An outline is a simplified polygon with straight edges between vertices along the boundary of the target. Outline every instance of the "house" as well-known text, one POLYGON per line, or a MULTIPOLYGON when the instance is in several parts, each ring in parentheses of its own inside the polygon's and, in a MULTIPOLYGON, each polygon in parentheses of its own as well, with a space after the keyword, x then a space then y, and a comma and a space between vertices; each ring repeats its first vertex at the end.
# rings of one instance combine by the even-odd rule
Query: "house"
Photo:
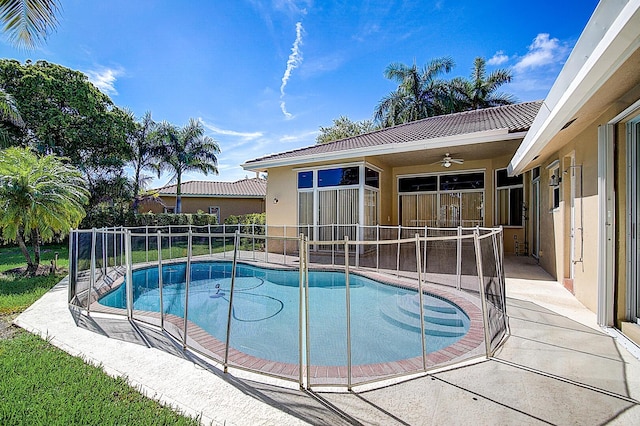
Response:
MULTIPOLYGON (((266 180, 258 178, 244 179, 234 182, 190 181, 182 183, 181 187, 182 213, 196 213, 200 211, 218 216, 218 223, 222 223, 228 217, 232 215, 243 215, 253 213, 264 213, 265 209, 266 180)), ((175 211, 177 185, 173 184, 157 189, 161 203, 147 203, 140 208, 141 211, 157 213, 175 211)))
POLYGON ((529 171, 513 178, 507 175, 507 167, 539 110, 542 102, 529 102, 428 118, 329 143, 271 155, 245 162, 243 166, 246 170, 269 173, 266 200, 267 226, 313 225, 314 239, 330 239, 322 225, 401 225, 411 227, 504 226, 507 251, 523 250, 528 239, 526 214, 524 210, 525 188, 529 187, 529 171))
POLYGON ((509 165, 509 174, 530 173, 529 199, 532 234, 530 249, 532 255, 538 257, 541 265, 570 290, 583 304, 596 313, 599 325, 615 327, 635 342, 640 343, 640 191, 640 174, 638 168, 640 137, 640 0, 600 2, 590 19, 527 134, 509 165))

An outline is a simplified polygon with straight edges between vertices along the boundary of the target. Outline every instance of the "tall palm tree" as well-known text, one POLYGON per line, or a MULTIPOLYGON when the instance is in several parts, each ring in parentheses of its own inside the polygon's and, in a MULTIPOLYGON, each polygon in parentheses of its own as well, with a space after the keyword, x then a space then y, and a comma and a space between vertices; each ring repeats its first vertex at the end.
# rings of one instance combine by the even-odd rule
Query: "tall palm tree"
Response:
POLYGON ((420 70, 415 63, 411 66, 399 63, 392 63, 386 68, 384 73, 385 77, 398 82, 398 88, 382 99, 378 104, 374 113, 374 119, 384 127, 388 127, 394 125, 417 120, 436 115, 447 113, 447 103, 443 101, 446 97, 446 82, 437 78, 443 73, 448 73, 454 66, 453 59, 446 57, 434 59, 420 70))
POLYGON ((132 163, 134 169, 133 186, 133 198, 132 208, 134 212, 137 211, 138 206, 149 178, 142 173, 146 170, 152 170, 159 174, 160 166, 158 160, 160 141, 159 125, 152 118, 151 112, 146 112, 140 122, 136 123, 136 129, 130 139, 130 143, 133 152, 132 163))
POLYGON ((2 31, 7 33, 10 41, 15 45, 19 47, 32 48, 46 39, 50 32, 55 29, 58 23, 57 16, 61 8, 58 0, 4 0, 0 2, 0 21, 3 25, 2 31))
POLYGON ((481 57, 476 57, 472 71, 469 79, 460 77, 453 79, 450 83, 450 90, 456 104, 456 111, 465 111, 512 104, 517 100, 513 95, 495 92, 499 87, 512 81, 512 75, 510 70, 502 69, 495 70, 487 76, 486 69, 486 60, 481 57))
POLYGON ((85 215, 84 205, 88 202, 88 193, 81 173, 62 159, 53 155, 39 157, 27 148, 10 147, 0 152, 0 225, 3 239, 17 242, 27 262, 27 273, 31 275, 36 274, 40 260, 40 241, 50 241, 55 234, 65 234, 72 228, 77 226, 85 215), (32 243, 34 254, 32 258, 26 246, 27 239, 32 243))
POLYGON ((159 152, 159 157, 162 161, 160 165, 162 170, 170 171, 173 175, 170 181, 175 181, 177 185, 175 213, 181 213, 181 190, 182 176, 184 172, 193 171, 201 172, 205 174, 211 173, 218 174, 216 154, 220 152, 219 144, 210 137, 204 135, 204 127, 199 120, 191 118, 188 124, 183 129, 166 122, 161 123, 159 133, 162 143, 159 152))

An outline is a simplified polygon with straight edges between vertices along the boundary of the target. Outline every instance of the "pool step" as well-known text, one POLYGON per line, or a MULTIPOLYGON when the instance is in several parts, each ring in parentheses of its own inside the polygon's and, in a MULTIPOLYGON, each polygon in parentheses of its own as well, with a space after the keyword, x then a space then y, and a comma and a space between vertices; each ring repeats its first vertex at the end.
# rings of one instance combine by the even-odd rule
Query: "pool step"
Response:
MULTIPOLYGON (((401 308, 400 304, 405 304, 410 305, 407 300, 403 300, 403 296, 391 302, 380 306, 380 311, 384 319, 394 325, 410 330, 420 332, 421 327, 419 315, 419 305, 415 305, 418 310, 418 315, 408 313, 405 309, 401 308)), ((424 326, 426 335, 445 337, 460 337, 466 334, 467 330, 463 321, 454 325, 442 324, 434 321, 430 321, 432 314, 425 314, 425 319, 424 326)))
MULTIPOLYGON (((436 324, 452 326, 464 326, 464 323, 459 313, 454 307, 448 306, 443 306, 439 305, 438 300, 428 300, 423 303, 423 314, 425 321, 436 324)), ((419 297, 408 295, 397 299, 397 304, 400 311, 409 316, 419 319, 420 315, 419 297)), ((443 300, 442 304, 447 304, 443 300)))

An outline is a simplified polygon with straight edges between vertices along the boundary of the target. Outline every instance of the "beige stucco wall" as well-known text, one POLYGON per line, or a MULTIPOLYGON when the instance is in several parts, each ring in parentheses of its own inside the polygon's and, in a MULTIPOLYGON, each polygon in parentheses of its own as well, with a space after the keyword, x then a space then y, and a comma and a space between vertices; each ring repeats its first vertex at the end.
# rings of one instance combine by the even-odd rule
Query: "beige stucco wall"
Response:
MULTIPOLYGON (((233 198, 199 197, 182 196, 182 213, 197 213, 199 210, 205 213, 209 213, 209 207, 220 207, 221 221, 232 215, 241 215, 253 213, 263 213, 265 210, 265 200, 258 198, 233 198)), ((165 208, 161 205, 156 203, 154 204, 145 204, 140 209, 141 212, 146 212, 161 213, 165 208)), ((171 207, 175 206, 175 197, 162 196, 162 200, 166 206, 171 207)))
POLYGON ((540 243, 541 247, 540 264, 562 284, 572 291, 575 295, 586 307, 595 312, 597 308, 598 246, 598 123, 605 123, 616 115, 614 109, 606 112, 592 124, 588 126, 558 151, 551 155, 541 165, 541 186, 540 243), (549 164, 558 159, 562 177, 560 207, 552 211, 552 193, 548 184, 552 170, 545 169, 549 164), (572 260, 571 255, 571 181, 570 168, 572 155, 575 159, 576 171, 576 190, 574 207, 575 227, 573 244, 575 252, 572 260), (580 169, 582 174, 582 188, 580 188, 580 169), (570 281, 573 268, 573 281, 570 281))

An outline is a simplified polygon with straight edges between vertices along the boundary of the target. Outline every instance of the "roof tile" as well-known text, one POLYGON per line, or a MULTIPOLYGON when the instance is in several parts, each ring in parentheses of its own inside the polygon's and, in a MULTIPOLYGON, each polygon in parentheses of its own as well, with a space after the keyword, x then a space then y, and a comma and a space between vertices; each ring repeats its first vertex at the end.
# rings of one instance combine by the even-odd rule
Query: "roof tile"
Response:
POLYGON ((315 145, 290 151, 282 152, 247 161, 245 164, 257 163, 262 161, 291 158, 313 155, 320 155, 324 153, 346 151, 357 148, 370 147, 394 143, 404 143, 413 141, 468 134, 478 132, 502 129, 507 129, 509 133, 514 133, 528 130, 542 104, 542 100, 498 107, 482 109, 432 117, 383 129, 368 133, 324 144, 315 145))
MULTIPOLYGON (((267 180, 258 178, 245 179, 234 182, 194 181, 183 182, 181 186, 182 190, 182 195, 188 195, 225 196, 242 197, 240 196, 251 197, 264 197, 266 193, 267 180)), ((177 186, 175 183, 158 189, 160 195, 175 195, 177 186)))

